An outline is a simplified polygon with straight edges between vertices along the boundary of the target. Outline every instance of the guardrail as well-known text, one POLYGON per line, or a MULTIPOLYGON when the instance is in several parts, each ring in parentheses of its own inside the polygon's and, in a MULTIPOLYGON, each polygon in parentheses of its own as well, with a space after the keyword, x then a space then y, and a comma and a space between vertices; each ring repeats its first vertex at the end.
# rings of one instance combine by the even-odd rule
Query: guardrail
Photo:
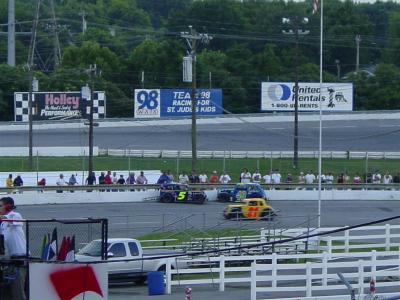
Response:
MULTIPOLYGON (((184 150, 145 150, 123 149, 99 149, 99 155, 115 156, 122 157, 153 158, 192 158, 192 152, 184 150)), ((293 158, 293 151, 197 151, 197 158, 268 158, 272 159, 293 158)), ((386 151, 388 152, 348 151, 322 151, 321 156, 324 158, 359 159, 400 159, 400 152, 386 151)), ((319 156, 319 151, 298 151, 299 158, 313 158, 317 159, 319 156)))

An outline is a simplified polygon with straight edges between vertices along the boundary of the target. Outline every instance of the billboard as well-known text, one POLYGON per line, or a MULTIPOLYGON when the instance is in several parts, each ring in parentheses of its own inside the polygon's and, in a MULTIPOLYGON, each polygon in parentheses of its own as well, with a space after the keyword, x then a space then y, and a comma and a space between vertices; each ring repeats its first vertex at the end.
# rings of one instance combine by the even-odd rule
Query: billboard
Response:
MULTIPOLYGON (((32 116, 33 120, 57 120, 80 119, 88 119, 90 112, 90 101, 88 101, 82 97, 81 92, 34 92, 32 95, 32 116)), ((29 121, 28 103, 29 97, 29 93, 23 92, 16 92, 14 95, 14 109, 15 121, 29 121)), ((105 92, 97 91, 93 93, 94 97, 93 108, 93 118, 98 119, 105 118, 106 114, 105 107, 106 102, 105 92)))
MULTIPOLYGON (((322 83, 321 98, 320 100, 320 83, 304 83, 299 83, 298 98, 298 111, 320 111, 320 104, 323 111, 353 111, 353 83, 322 83)), ((261 111, 294 111, 295 103, 295 82, 262 82, 261 93, 261 111)))
MULTIPOLYGON (((192 114, 191 103, 191 89, 135 89, 134 112, 134 118, 154 118, 178 116, 188 116, 192 114)), ((197 104, 196 111, 199 116, 222 114, 223 110, 222 105, 222 89, 196 89, 196 96, 197 104)))

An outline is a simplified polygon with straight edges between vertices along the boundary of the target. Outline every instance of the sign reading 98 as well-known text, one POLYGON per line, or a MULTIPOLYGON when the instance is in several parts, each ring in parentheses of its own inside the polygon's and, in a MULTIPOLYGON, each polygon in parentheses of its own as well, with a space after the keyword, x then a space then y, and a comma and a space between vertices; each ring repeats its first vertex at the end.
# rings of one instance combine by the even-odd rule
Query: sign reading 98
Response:
POLYGON ((157 108, 159 104, 158 101, 159 94, 157 90, 152 90, 148 92, 148 91, 143 90, 137 93, 137 101, 139 105, 139 109, 153 109, 157 108))

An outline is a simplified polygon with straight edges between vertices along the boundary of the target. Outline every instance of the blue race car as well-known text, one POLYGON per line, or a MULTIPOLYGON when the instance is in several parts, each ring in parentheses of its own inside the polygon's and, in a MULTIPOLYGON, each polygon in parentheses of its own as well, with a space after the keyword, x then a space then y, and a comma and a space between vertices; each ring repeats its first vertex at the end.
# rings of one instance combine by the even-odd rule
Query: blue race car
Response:
POLYGON ((179 203, 186 203, 203 204, 207 199, 206 194, 202 191, 196 191, 190 190, 188 184, 172 183, 171 183, 161 185, 159 201, 163 203, 170 203, 174 202, 179 203))
POLYGON ((262 198, 268 200, 265 192, 261 185, 257 183, 238 183, 233 189, 219 190, 217 196, 217 201, 222 202, 239 202, 244 199, 253 198, 262 198))

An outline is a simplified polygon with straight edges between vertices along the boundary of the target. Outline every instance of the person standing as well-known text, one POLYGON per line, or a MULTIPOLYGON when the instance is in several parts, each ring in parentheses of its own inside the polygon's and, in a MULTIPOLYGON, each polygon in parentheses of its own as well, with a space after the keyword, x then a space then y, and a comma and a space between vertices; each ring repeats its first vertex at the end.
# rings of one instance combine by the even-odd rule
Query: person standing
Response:
POLYGON ((199 176, 199 179, 200 183, 204 184, 208 182, 208 177, 205 173, 204 171, 203 174, 202 172, 199 176))
POLYGON ((124 185, 126 182, 122 174, 121 173, 119 180, 118 178, 117 184, 122 185, 124 185))
POLYGON ((219 180, 220 182, 220 183, 224 184, 228 184, 231 180, 231 178, 226 172, 222 172, 222 173, 219 180))
POLYGON ((111 171, 107 171, 107 173, 105 177, 105 183, 106 185, 110 185, 113 184, 112 178, 111 175, 111 171))
POLYGON ((218 183, 219 178, 216 170, 215 169, 210 177, 210 183, 214 184, 217 183, 218 183))
POLYGON ((23 181, 20 175, 19 175, 14 179, 13 184, 13 186, 16 187, 22 187, 23 185, 23 181))
POLYGON ((260 170, 255 170, 257 171, 253 173, 252 177, 252 181, 255 183, 261 183, 261 181, 262 177, 259 171, 260 170))
POLYGON ((6 187, 8 188, 12 188, 13 186, 13 181, 12 174, 9 174, 6 180, 6 187))
POLYGON ((103 172, 101 172, 101 174, 98 179, 99 185, 101 185, 105 184, 105 173, 103 172))
POLYGON ((171 182, 170 179, 170 177, 168 176, 166 171, 164 171, 161 175, 157 181, 157 185, 158 184, 162 185, 167 184, 171 182))
POLYGON ((146 177, 145 176, 143 171, 141 171, 139 176, 137 176, 136 181, 137 184, 148 184, 148 181, 146 177))
MULTIPOLYGON (((23 222, 19 221, 23 219, 20 213, 14 211, 15 209, 14 200, 10 197, 4 197, 0 199, 0 234, 3 234, 6 254, 12 258, 18 258, 16 257, 26 256, 27 252, 26 239, 23 229, 23 222)), ((25 269, 24 267, 18 269, 19 270, 17 279, 12 281, 11 286, 11 299, 25 299, 24 291, 25 269)))
POLYGON ((251 177, 252 179, 251 173, 249 172, 247 168, 244 168, 240 176, 240 182, 243 183, 250 183, 251 181, 251 177))
MULTIPOLYGON (((57 186, 65 186, 66 184, 65 179, 64 181, 64 176, 65 175, 61 174, 60 173, 59 178, 56 183, 57 186)), ((61 193, 64 191, 60 190, 57 190, 57 193, 61 193)))
POLYGON ((73 186, 77 184, 77 182, 76 178, 74 174, 71 174, 70 179, 69 177, 68 185, 69 185, 73 186))
POLYGON ((314 175, 312 170, 310 170, 305 176, 305 180, 306 184, 313 184, 316 179, 316 176, 314 175))
POLYGON ((117 184, 118 179, 117 174, 116 172, 113 172, 112 181, 113 184, 117 184))
POLYGON ((263 175, 263 178, 265 183, 267 184, 271 184, 272 182, 272 172, 267 173, 264 177, 263 175))
POLYGON ((189 178, 186 172, 184 171, 183 170, 182 174, 179 175, 178 179, 179 183, 184 184, 190 183, 189 182, 189 178))
POLYGON ((189 182, 192 183, 200 183, 200 181, 199 177, 194 169, 189 177, 189 182))

